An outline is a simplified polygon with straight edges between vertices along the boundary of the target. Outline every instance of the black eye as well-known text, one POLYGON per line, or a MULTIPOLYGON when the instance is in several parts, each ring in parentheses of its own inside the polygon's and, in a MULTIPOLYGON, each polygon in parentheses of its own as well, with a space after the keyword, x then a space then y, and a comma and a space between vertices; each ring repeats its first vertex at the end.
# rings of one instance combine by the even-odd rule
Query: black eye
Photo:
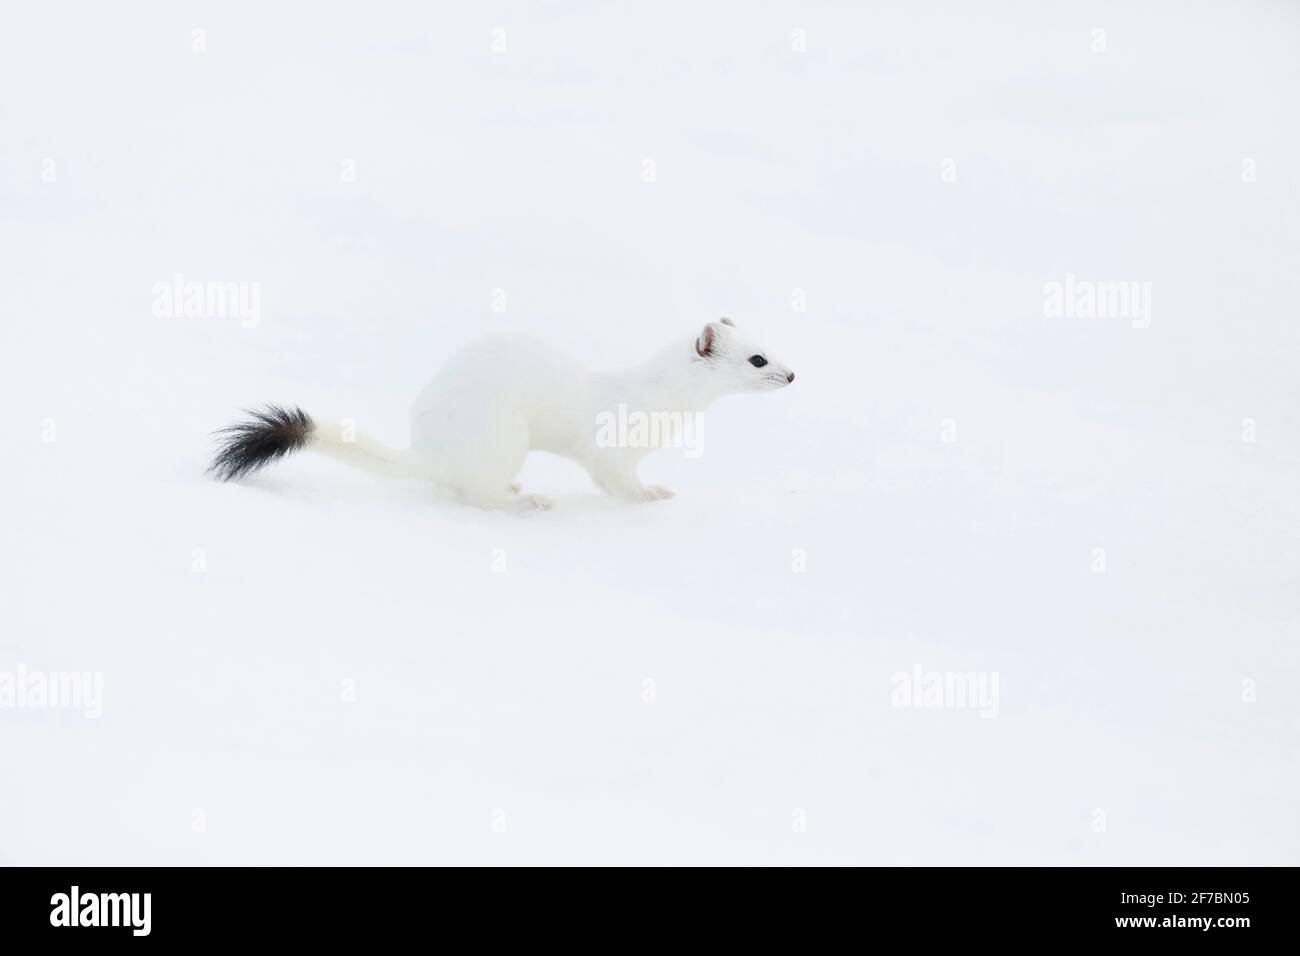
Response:
POLYGON ((753 355, 748 360, 750 364, 757 368, 761 368, 768 364, 766 359, 760 355, 753 355))

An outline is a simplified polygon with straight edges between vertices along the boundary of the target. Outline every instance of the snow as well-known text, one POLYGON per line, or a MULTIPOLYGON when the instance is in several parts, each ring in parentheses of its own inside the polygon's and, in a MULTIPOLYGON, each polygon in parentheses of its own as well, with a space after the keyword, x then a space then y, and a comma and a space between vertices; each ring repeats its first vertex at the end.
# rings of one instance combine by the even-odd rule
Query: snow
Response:
POLYGON ((1300 561, 1297 305, 1300 25, 1290 4, 1100 3, 1072 11, 989 3, 987 16, 781 3, 691 5, 401 4, 282 10, 252 3, 157 5, 147 13, 24 5, 0 37, 0 475, 0 669, 103 674, 103 717, 41 707, 0 708, 0 862, 13 864, 420 863, 1295 864, 1300 861, 1300 561), (601 368, 628 364, 726 314, 798 372, 789 390, 724 400, 708 413, 701 457, 661 451, 642 470, 679 496, 637 508, 601 500, 575 465, 535 455, 524 488, 559 496, 556 511, 522 517, 441 503, 418 484, 382 481, 303 455, 239 486, 204 478, 210 433, 250 403, 285 401, 401 445, 415 393, 455 348, 486 332, 528 331, 601 368), (1151 283, 1151 321, 1044 317, 1044 284, 1065 278, 1151 283), (184 280, 257 283, 258 318, 155 316, 154 286, 184 280), (997 709, 895 707, 895 675, 928 672, 997 675, 997 709))

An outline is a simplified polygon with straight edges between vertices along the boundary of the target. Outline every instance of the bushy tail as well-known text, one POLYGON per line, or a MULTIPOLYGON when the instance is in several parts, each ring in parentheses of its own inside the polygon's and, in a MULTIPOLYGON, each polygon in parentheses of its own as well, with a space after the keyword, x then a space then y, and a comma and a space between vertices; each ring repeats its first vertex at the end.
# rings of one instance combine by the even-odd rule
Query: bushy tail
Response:
POLYGON ((387 477, 417 477, 421 470, 409 454, 356 434, 352 428, 333 422, 315 422, 304 410, 268 404, 259 409, 246 411, 247 419, 217 432, 219 448, 208 470, 221 480, 226 481, 242 478, 300 449, 307 448, 361 469, 387 477))

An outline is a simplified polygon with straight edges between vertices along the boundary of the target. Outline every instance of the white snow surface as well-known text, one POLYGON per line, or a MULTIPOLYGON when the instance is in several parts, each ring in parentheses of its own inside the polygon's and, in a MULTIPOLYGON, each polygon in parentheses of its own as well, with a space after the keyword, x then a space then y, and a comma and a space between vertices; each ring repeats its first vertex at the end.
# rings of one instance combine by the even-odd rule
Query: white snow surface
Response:
POLYGON ((0 670, 102 673, 103 717, 36 706, 0 708, 0 864, 448 863, 467 864, 1300 864, 1300 410, 1300 14, 1293 3, 1024 3, 942 4, 321 4, 13 5, 0 36, 0 670), (526 491, 557 495, 556 511, 525 516, 476 510, 302 454, 240 485, 205 478, 211 432, 260 401, 286 402, 403 445, 410 401, 443 360, 480 334, 526 330, 602 369, 628 365, 724 314, 797 370, 790 389, 723 400, 708 413, 702 456, 660 451, 641 470, 678 497, 638 507, 603 500, 575 465, 534 455, 521 477, 526 491), (1151 322, 1045 317, 1044 284, 1064 278, 1150 282, 1151 322), (260 319, 156 317, 153 288, 180 273, 188 280, 258 283, 260 319), (894 675, 916 669, 997 675, 998 710, 894 707, 894 675))

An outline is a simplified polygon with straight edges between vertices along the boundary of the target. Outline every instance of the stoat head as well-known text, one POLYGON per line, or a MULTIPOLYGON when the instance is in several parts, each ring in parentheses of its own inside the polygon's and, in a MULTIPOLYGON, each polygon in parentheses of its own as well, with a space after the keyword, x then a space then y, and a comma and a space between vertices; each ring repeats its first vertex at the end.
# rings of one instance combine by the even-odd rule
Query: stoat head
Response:
POLYGON ((693 362, 725 392, 765 391, 783 388, 794 381, 794 373, 766 349, 740 335, 731 319, 724 318, 705 326, 695 340, 693 362))

